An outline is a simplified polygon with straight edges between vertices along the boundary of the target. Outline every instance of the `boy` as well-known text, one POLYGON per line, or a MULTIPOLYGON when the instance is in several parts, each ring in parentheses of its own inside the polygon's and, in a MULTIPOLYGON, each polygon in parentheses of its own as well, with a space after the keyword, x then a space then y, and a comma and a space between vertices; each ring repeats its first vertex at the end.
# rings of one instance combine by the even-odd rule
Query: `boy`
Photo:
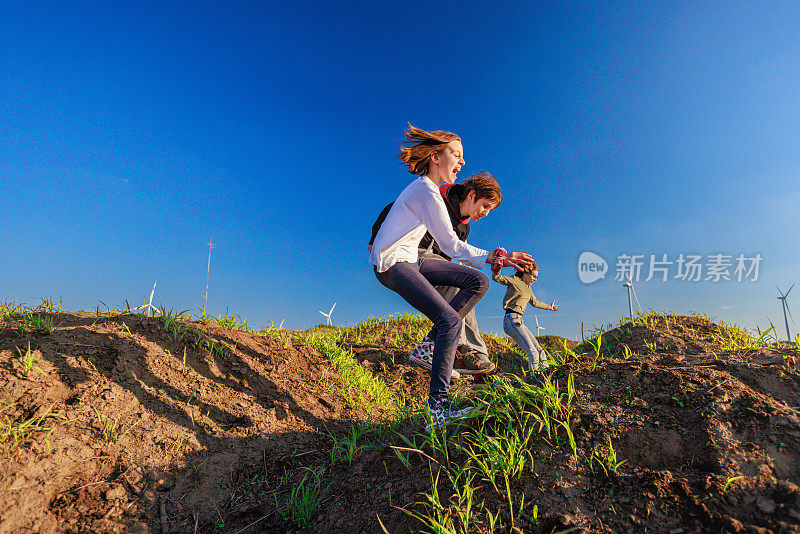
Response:
POLYGON ((527 327, 523 324, 523 316, 526 308, 529 303, 536 308, 557 311, 559 307, 554 301, 549 305, 536 299, 530 287, 532 283, 538 279, 538 267, 534 261, 532 266, 524 271, 518 271, 514 276, 508 277, 496 274, 492 276, 493 280, 508 287, 503 300, 503 307, 506 313, 503 321, 504 331, 513 338, 520 348, 527 354, 530 371, 536 371, 543 368, 547 359, 547 354, 527 327))

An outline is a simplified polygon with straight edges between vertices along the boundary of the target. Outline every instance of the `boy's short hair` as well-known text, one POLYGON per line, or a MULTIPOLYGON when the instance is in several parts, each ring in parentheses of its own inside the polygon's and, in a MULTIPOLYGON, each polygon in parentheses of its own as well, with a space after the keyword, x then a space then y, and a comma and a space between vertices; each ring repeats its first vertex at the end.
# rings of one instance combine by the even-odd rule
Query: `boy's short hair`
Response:
POLYGON ((524 274, 533 273, 534 271, 538 271, 538 266, 534 260, 530 266, 525 266, 523 270, 521 271, 518 270, 514 275, 520 278, 523 278, 524 274))
POLYGON ((493 203, 495 208, 501 203, 502 199, 501 189, 496 178, 487 171, 480 171, 479 173, 470 176, 462 183, 463 189, 461 196, 462 201, 466 198, 470 191, 475 191, 475 200, 486 199, 493 203))

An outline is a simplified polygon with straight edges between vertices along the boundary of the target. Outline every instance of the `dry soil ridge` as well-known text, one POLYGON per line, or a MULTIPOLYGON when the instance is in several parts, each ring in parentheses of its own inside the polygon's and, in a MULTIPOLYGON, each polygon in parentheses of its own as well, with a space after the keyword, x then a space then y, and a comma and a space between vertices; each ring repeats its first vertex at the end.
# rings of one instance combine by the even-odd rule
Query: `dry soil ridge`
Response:
MULTIPOLYGON (((1 422, 21 422, 43 415, 42 431, 31 433, 14 452, 6 452, 0 471, 0 532, 91 532, 161 531, 162 525, 175 532, 235 532, 253 522, 250 532, 285 532, 292 528, 275 509, 304 467, 324 468, 328 485, 324 503, 307 532, 376 532, 378 514, 391 532, 406 532, 420 527, 397 507, 412 507, 430 487, 429 464, 420 459, 407 470, 385 444, 365 450, 352 464, 331 464, 329 433, 340 435, 368 414, 353 405, 327 359, 310 345, 223 328, 214 324, 191 323, 194 333, 179 342, 171 338, 157 319, 131 315, 51 313, 59 327, 50 335, 19 334, 11 327, 0 331, 0 383, 4 396, 1 422), (225 347, 224 357, 197 346, 197 331, 225 347), (29 342, 38 368, 24 375, 18 347, 24 354, 29 342)), ((581 451, 599 450, 611 440, 623 464, 615 477, 598 477, 568 451, 541 441, 531 470, 516 487, 540 510, 539 521, 525 523, 525 532, 575 527, 588 532, 800 532, 800 379, 790 347, 726 350, 719 345, 720 326, 698 317, 674 317, 648 327, 623 327, 606 333, 599 358, 584 345, 587 355, 552 372, 562 386, 572 372, 578 394, 572 424, 581 451), (622 345, 632 349, 628 359, 622 345)), ((351 347, 362 365, 408 398, 424 397, 427 381, 424 371, 406 364, 403 351, 365 345, 351 347)), ((488 343, 503 372, 513 372, 519 367, 506 348, 489 339, 488 343)), ((485 506, 502 509, 502 500, 488 497, 485 506)), ((402 432, 419 431, 416 424, 402 432)))

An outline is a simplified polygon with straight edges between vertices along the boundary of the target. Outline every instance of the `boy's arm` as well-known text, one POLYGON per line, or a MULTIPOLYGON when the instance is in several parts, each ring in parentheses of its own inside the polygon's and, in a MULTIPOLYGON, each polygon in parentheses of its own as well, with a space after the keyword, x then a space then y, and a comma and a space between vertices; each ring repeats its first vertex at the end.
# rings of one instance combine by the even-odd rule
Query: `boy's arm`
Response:
POLYGON ((510 286, 511 282, 508 277, 497 274, 493 274, 492 277, 493 280, 504 285, 510 286))
POLYGON ((551 306, 543 302, 539 301, 534 297, 532 297, 530 301, 530 304, 535 307, 541 309, 545 309, 550 310, 551 306))
POLYGON ((535 298, 535 295, 531 294, 530 304, 535 307, 540 309, 544 309, 553 311, 557 311, 558 307, 555 303, 555 301, 551 304, 547 304, 543 302, 539 301, 535 298))

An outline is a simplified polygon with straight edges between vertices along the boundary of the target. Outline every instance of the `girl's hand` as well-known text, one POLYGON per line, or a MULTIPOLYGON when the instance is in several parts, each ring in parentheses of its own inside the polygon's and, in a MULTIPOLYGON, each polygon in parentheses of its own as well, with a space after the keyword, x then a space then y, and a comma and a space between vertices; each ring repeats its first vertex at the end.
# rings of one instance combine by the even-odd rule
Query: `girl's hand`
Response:
POLYGON ((511 252, 506 255, 503 264, 504 268, 510 266, 515 268, 519 271, 523 271, 525 267, 533 264, 533 259, 531 255, 525 252, 511 252))
POLYGON ((549 309, 552 311, 557 311, 560 305, 556 305, 555 302, 556 301, 553 301, 550 306, 549 309))

